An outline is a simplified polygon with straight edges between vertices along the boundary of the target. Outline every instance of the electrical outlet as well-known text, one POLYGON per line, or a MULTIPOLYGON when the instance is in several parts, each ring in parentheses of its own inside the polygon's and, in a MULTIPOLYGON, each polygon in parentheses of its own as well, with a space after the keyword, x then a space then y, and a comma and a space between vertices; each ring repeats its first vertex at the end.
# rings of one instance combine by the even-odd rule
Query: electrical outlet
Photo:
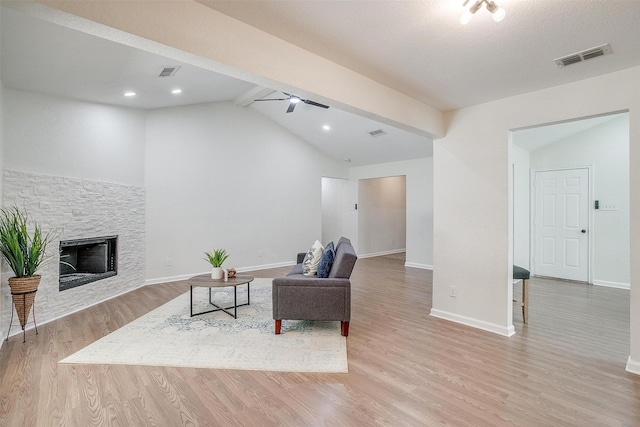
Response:
POLYGON ((450 297, 456 297, 457 295, 456 287, 454 286, 450 286, 450 297))
POLYGON ((258 250, 258 257, 263 257, 263 250, 258 250))
POLYGON ((167 258, 165 262, 165 264, 167 267, 171 266, 171 259, 169 258, 167 258))

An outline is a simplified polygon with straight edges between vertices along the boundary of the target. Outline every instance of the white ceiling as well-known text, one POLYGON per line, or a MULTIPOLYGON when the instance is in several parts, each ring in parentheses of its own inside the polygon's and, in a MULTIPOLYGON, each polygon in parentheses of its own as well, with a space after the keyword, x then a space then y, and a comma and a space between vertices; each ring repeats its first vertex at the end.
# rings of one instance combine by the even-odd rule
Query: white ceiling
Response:
MULTIPOLYGON (((466 27, 458 23, 462 1, 452 0, 416 1, 278 1, 250 0, 236 1, 214 0, 201 3, 343 65, 443 110, 463 107, 640 65, 640 0, 496 0, 508 13, 501 23, 494 23, 485 9, 480 10, 466 27), (560 69, 553 62, 554 58, 610 42, 613 54, 560 69)), ((3 84, 9 88, 48 93, 82 100, 147 109, 206 102, 233 101, 254 90, 254 85, 49 23, 3 8, 1 26, 1 63, 3 84), (155 76, 163 66, 182 66, 175 77, 162 79, 155 76), (122 93, 132 89, 139 94, 134 98, 123 98, 122 93), (169 92, 177 86, 184 92, 176 96, 169 92)), ((293 114, 285 114, 287 102, 255 102, 250 106, 337 159, 351 158, 353 166, 429 156, 433 150, 430 140, 333 108, 327 110, 299 104, 293 114), (373 139, 367 132, 382 128, 388 134, 373 139), (321 129, 325 123, 332 126, 330 133, 321 129)))
POLYGON ((2 81, 6 87, 50 94, 88 101, 135 108, 148 109, 208 102, 227 101, 254 87, 254 85, 159 56, 41 20, 4 7, 1 18, 1 51, 2 81), (162 78, 156 77, 164 66, 182 66, 174 77, 162 78), (125 98, 122 93, 133 90, 137 93, 137 97, 125 98), (172 95, 171 90, 178 87, 185 91, 178 96, 172 95))
POLYGON ((300 1, 230 0, 197 0, 205 5, 349 68, 444 111, 459 108, 566 83, 640 65, 640 0, 494 0, 507 11, 505 19, 499 23, 494 22, 485 8, 478 11, 468 25, 461 26, 458 19, 463 9, 463 0, 394 1, 382 0, 353 1, 335 0, 300 1), (560 69, 554 64, 553 59, 610 42, 614 54, 560 69))

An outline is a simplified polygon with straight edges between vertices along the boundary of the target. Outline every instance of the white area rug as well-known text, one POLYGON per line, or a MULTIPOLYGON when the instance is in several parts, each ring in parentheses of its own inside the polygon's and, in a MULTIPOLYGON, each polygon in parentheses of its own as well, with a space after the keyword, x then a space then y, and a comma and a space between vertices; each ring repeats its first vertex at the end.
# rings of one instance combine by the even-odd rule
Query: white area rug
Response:
MULTIPOLYGON (((149 365, 225 369, 303 372, 348 373, 346 338, 340 335, 340 322, 282 321, 282 335, 274 335, 274 321, 272 317, 271 279, 256 279, 251 285, 250 306, 238 307, 238 320, 222 312, 216 312, 193 317, 189 317, 189 291, 60 361, 60 363, 149 365)), ((194 288, 194 313, 214 308, 208 304, 208 288, 194 288)), ((214 289, 212 301, 226 307, 233 301, 233 288, 214 289)), ((238 286, 238 303, 246 302, 246 285, 238 286)))

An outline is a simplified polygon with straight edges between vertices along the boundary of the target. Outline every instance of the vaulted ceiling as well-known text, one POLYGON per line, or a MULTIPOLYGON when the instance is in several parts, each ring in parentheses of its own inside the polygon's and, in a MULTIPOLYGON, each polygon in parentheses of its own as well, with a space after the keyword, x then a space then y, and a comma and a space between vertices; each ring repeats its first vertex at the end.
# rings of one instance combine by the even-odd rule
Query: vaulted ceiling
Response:
MULTIPOLYGON (((539 0, 533 1, 495 0, 508 13, 502 22, 495 23, 484 8, 478 11, 467 26, 458 23, 463 1, 451 0, 413 1, 245 1, 203 0, 200 3, 353 70, 443 111, 460 108, 640 65, 640 2, 633 0, 539 0), (610 43, 612 54, 562 68, 556 66, 553 59, 606 43, 610 43)), ((301 103, 292 114, 286 114, 287 102, 252 102, 251 94, 265 95, 252 84, 53 24, 3 7, 1 29, 2 79, 5 87, 53 94, 82 100, 147 109, 206 102, 231 101, 255 109, 335 158, 352 160, 352 165, 372 164, 431 155, 431 143, 429 139, 333 108, 326 110, 301 103), (173 78, 158 78, 157 74, 164 66, 181 66, 173 78), (368 132, 383 129, 387 134, 373 139, 368 132), (125 99, 122 93, 133 89, 139 96, 125 99), (178 95, 169 93, 177 86, 184 91, 178 95), (324 123, 332 126, 330 131, 322 130, 324 123)), ((269 97, 281 97, 283 93, 275 92, 269 97)))

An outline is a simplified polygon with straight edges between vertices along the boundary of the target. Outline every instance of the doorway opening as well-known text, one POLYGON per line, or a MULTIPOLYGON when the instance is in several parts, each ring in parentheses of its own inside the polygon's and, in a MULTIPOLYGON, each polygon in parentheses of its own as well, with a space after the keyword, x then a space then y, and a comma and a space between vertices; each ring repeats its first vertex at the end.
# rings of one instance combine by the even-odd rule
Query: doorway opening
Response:
POLYGON ((363 257, 397 254, 402 254, 406 252, 406 175, 377 178, 360 179, 358 185, 358 233, 359 251, 363 257))
POLYGON ((582 281, 597 285, 629 289, 630 278, 629 157, 629 113, 617 113, 602 116, 514 131, 512 135, 513 187, 513 263, 528 269, 535 275, 582 281), (543 235, 544 221, 552 221, 569 233, 564 237, 543 235), (549 194, 545 196, 545 178, 550 186, 554 183, 571 186, 557 195, 549 194), (575 271, 578 264, 588 266, 581 276, 566 275, 568 270, 575 271), (580 179, 587 188, 586 193, 577 193, 575 186, 580 179), (588 177, 564 176, 585 169, 588 177), (570 209, 563 211, 559 203, 570 209), (536 185, 536 178, 542 179, 536 185), (552 267, 559 263, 559 268, 552 267))

